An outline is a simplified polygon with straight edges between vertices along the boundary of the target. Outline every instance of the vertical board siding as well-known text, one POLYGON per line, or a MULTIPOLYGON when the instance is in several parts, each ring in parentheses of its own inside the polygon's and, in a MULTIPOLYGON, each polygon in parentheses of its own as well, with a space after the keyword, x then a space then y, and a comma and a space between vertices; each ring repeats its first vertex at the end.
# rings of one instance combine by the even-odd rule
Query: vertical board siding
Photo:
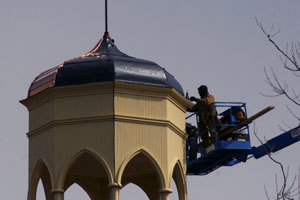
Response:
POLYGON ((167 113, 167 119, 171 122, 178 128, 182 131, 186 132, 185 131, 185 112, 184 112, 180 109, 171 101, 167 101, 167 109, 166 107, 167 113))
POLYGON ((54 171, 54 151, 53 152, 54 146, 54 128, 52 128, 47 130, 42 133, 37 135, 29 140, 29 177, 31 177, 34 169, 35 169, 37 162, 41 159, 48 164, 49 164, 49 172, 54 171))
POLYGON ((98 122, 96 123, 85 123, 81 124, 67 125, 56 127, 55 140, 56 142, 54 148, 55 152, 56 164, 56 171, 58 171, 66 165, 74 156, 80 152, 85 149, 90 150, 96 153, 100 157, 102 157, 110 166, 113 170, 113 156, 114 152, 113 145, 113 122, 98 122))
POLYGON ((135 117, 147 118, 154 119, 165 119, 166 117, 166 109, 165 102, 166 100, 162 98, 150 96, 144 96, 133 94, 128 94, 116 93, 115 98, 115 114, 117 115, 121 115, 135 117))
POLYGON ((185 113, 174 101, 168 98, 168 94, 163 95, 159 93, 156 98, 153 94, 149 95, 144 92, 137 95, 134 91, 131 95, 127 90, 124 94, 119 89, 115 96, 115 114, 124 117, 120 120, 116 119, 115 130, 115 159, 116 169, 120 168, 122 164, 138 150, 142 149, 148 152, 156 161, 159 165, 163 173, 166 181, 169 177, 169 174, 173 172, 174 165, 177 160, 184 164, 185 148, 185 143, 184 139, 168 127, 168 123, 170 122, 183 132, 185 131, 185 113), (146 117, 147 122, 143 121, 146 117))
POLYGON ((101 116, 112 115, 113 113, 113 95, 111 94, 97 94, 97 95, 75 96, 73 97, 59 98, 55 100, 55 119, 60 120, 72 118, 80 118, 97 117, 101 116))
POLYGON ((156 126, 152 125, 123 122, 116 122, 115 134, 116 136, 115 144, 116 158, 116 166, 120 167, 124 160, 134 153, 138 150, 143 149, 147 151, 161 166, 163 169, 165 166, 165 162, 163 162, 167 160, 166 153, 167 149, 166 142, 167 137, 166 133, 167 129, 163 126, 156 126))
POLYGON ((31 110, 29 114, 29 131, 31 131, 37 128, 54 120, 54 112, 55 114, 54 105, 55 107, 53 99, 52 101, 49 101, 31 110))

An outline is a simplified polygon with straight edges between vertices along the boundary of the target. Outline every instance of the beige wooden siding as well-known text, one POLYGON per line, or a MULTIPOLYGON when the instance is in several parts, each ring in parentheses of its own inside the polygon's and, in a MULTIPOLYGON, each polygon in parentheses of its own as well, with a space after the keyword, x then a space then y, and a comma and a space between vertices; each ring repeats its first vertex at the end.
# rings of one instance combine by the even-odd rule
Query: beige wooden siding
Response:
POLYGON ((42 159, 45 164, 48 164, 50 169, 49 168, 50 173, 54 168, 54 150, 53 152, 54 146, 54 128, 51 128, 37 135, 29 140, 29 177, 31 177, 34 169, 39 159, 42 159))
POLYGON ((55 140, 55 151, 56 165, 57 169, 54 171, 59 171, 59 169, 64 167, 70 160, 72 158, 82 150, 87 149, 92 151, 96 153, 106 161, 109 165, 112 170, 114 166, 113 163, 114 159, 113 126, 113 121, 107 122, 87 123, 67 125, 61 126, 56 127, 55 140))
POLYGON ((43 125, 48 123, 54 119, 55 112, 54 107, 54 101, 49 101, 37 107, 30 111, 29 116, 29 131, 31 131, 43 125))
POLYGON ((182 131, 185 131, 185 112, 184 112, 175 105, 173 101, 168 101, 167 104, 167 109, 166 107, 167 113, 167 119, 171 122, 178 128, 182 131))
MULTIPOLYGON (((116 167, 118 168, 126 158, 136 152, 137 150, 142 149, 149 152, 158 163, 159 165, 163 165, 167 158, 166 149, 167 151, 166 142, 167 137, 166 132, 166 127, 162 126, 158 126, 146 124, 142 124, 126 122, 116 122, 115 127, 115 140, 116 162, 116 167)), ((164 166, 162 166, 163 170, 164 166)))
POLYGON ((59 120, 77 118, 84 118, 104 116, 113 114, 113 95, 111 94, 95 94, 91 95, 79 96, 74 96, 62 98, 57 98, 55 101, 55 119, 59 120))
POLYGON ((143 96, 135 94, 116 93, 115 96, 115 114, 118 115, 122 115, 134 117, 138 117, 152 119, 165 119, 166 117, 166 100, 162 98, 153 96, 143 96))

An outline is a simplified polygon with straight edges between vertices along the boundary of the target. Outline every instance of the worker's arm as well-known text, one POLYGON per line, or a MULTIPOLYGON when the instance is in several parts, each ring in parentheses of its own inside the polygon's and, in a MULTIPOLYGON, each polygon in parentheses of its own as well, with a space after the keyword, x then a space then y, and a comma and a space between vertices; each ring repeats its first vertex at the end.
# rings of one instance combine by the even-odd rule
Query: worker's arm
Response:
POLYGON ((192 105, 194 106, 189 106, 187 109, 188 112, 195 112, 199 109, 198 108, 197 104, 192 105))
POLYGON ((194 101, 198 103, 207 103, 207 99, 203 99, 197 98, 193 96, 189 99, 192 101, 194 101))
POLYGON ((203 98, 205 99, 200 99, 193 96, 189 99, 192 101, 194 101, 197 103, 195 104, 194 105, 187 108, 187 111, 191 112, 195 112, 199 111, 199 109, 208 105, 207 99, 203 98))
POLYGON ((213 95, 209 94, 203 98, 197 98, 193 96, 189 99, 192 101, 194 101, 201 104, 211 104, 215 102, 215 99, 213 95))
POLYGON ((190 98, 191 101, 195 101, 197 103, 187 108, 187 111, 190 112, 195 112, 199 110, 199 104, 198 103, 202 100, 198 98, 197 98, 193 96, 191 97, 190 98))

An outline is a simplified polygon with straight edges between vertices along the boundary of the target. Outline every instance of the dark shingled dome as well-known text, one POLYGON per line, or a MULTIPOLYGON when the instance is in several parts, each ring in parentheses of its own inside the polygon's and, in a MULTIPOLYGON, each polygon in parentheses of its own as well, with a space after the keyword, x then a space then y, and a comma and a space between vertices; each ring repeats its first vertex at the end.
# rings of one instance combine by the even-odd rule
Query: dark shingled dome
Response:
POLYGON ((55 87, 101 82, 110 82, 112 81, 155 86, 173 88, 181 94, 183 95, 183 90, 181 86, 175 78, 163 68, 153 62, 129 56, 119 51, 108 33, 105 33, 102 39, 98 43, 92 51, 82 56, 68 60, 59 65, 44 72, 37 76, 30 86, 28 93, 28 97, 32 96, 48 88, 55 87))

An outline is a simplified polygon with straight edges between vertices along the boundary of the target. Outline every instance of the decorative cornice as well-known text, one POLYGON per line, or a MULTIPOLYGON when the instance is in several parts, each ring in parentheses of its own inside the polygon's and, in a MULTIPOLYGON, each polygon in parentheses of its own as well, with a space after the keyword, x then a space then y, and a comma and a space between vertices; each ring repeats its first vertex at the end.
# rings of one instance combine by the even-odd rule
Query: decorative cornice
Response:
POLYGON ((38 94, 28 98, 20 101, 20 103, 27 107, 29 111, 39 106, 57 98, 61 98, 72 97, 89 95, 98 94, 106 94, 113 93, 113 82, 107 82, 105 83, 93 83, 82 85, 66 86, 62 87, 50 88, 38 94))
POLYGON ((117 115, 115 115, 115 121, 120 121, 131 123, 135 123, 135 124, 139 123, 142 124, 157 125, 162 126, 166 126, 176 133, 178 135, 183 139, 186 140, 187 138, 187 134, 176 126, 175 124, 168 120, 162 120, 152 119, 137 117, 132 117, 117 115))
POLYGON ((119 115, 108 115, 110 116, 89 117, 80 118, 76 118, 64 120, 54 120, 46 124, 27 133, 28 138, 30 138, 39 134, 56 126, 69 125, 87 123, 92 123, 110 121, 115 121, 132 123, 139 124, 147 124, 152 125, 165 126, 169 128, 173 131, 183 139, 186 140, 187 138, 187 134, 176 126, 175 124, 168 120, 162 120, 146 118, 138 117, 131 117, 119 115))
POLYGON ((27 137, 30 138, 43 132, 57 126, 68 125, 80 124, 85 123, 91 123, 109 121, 113 121, 113 119, 112 115, 110 116, 105 116, 91 117, 77 118, 61 120, 54 120, 47 123, 37 128, 32 130, 27 133, 27 137))
POLYGON ((190 101, 186 99, 178 92, 175 89, 155 86, 142 85, 138 85, 129 83, 117 82, 107 82, 103 83, 94 83, 79 85, 50 88, 38 94, 28 98, 19 102, 26 106, 29 111, 35 108, 56 98, 60 98, 80 96, 95 94, 120 93, 135 95, 139 95, 157 97, 166 98, 173 102, 178 108, 185 112, 187 107, 192 105, 190 101))

